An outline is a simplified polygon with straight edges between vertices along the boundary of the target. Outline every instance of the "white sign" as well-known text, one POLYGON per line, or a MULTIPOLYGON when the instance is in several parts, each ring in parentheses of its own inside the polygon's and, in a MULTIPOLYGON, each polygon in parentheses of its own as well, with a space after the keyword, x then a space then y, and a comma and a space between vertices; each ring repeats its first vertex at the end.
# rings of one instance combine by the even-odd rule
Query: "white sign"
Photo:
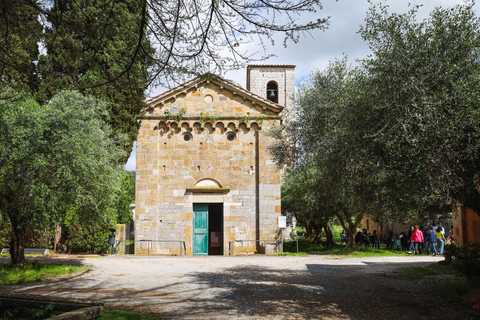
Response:
POLYGON ((286 216, 279 216, 278 219, 278 228, 286 228, 286 216))

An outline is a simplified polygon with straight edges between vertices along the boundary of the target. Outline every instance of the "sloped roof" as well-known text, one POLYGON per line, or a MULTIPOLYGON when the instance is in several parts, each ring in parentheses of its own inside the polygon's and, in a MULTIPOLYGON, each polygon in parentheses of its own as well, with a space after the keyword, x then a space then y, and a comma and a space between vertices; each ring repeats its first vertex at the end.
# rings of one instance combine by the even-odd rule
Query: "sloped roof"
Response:
POLYGON ((251 101, 255 104, 261 105, 262 107, 274 112, 279 113, 284 109, 284 107, 260 96, 241 87, 212 73, 208 72, 188 81, 158 95, 145 101, 147 105, 146 109, 153 108, 159 104, 161 105, 164 101, 179 94, 184 93, 193 87, 196 87, 204 83, 213 83, 219 86, 221 89, 228 90, 251 101))

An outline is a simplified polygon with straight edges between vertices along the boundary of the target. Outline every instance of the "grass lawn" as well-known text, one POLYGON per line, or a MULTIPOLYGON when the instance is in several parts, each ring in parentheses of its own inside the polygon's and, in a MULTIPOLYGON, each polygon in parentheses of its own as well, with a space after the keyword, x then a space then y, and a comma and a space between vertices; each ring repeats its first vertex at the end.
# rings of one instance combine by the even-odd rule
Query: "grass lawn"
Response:
POLYGON ((0 264, 0 285, 33 282, 40 282, 60 275, 76 273, 88 269, 86 266, 77 266, 53 264, 41 264, 37 262, 28 262, 22 266, 16 266, 9 263, 4 263, 0 264))
MULTIPOLYGON (((62 312, 57 311, 53 311, 54 307, 50 305, 43 309, 22 308, 6 309, 0 309, 0 319, 15 319, 19 318, 24 319, 47 319, 53 316, 62 314, 62 312)), ((104 313, 99 317, 95 319, 100 320, 160 320, 164 318, 158 314, 129 312, 116 310, 104 310, 104 313)))
POLYGON ((444 266, 438 264, 438 263, 434 263, 424 267, 412 267, 405 270, 405 276, 413 280, 417 280, 423 278, 427 276, 442 275, 451 275, 455 274, 454 270, 449 266, 444 266))
MULTIPOLYGON (((9 263, 0 264, 0 285, 34 282, 40 282, 50 278, 62 275, 80 272, 89 268, 85 266, 78 266, 51 264, 42 264, 36 262, 29 262, 22 266, 16 266, 9 263)), ((47 310, 39 309, 20 308, 8 309, 0 309, 0 318, 11 319, 18 317, 41 319, 45 319, 61 313, 49 310, 47 305, 47 310)), ((105 320, 155 320, 164 318, 158 314, 129 312, 116 310, 104 310, 104 314, 96 319, 105 320)))
MULTIPOLYGON (((475 290, 470 288, 464 278, 453 270, 452 265, 439 265, 437 262, 423 267, 412 267, 404 270, 403 275, 407 278, 414 281, 422 280, 425 281, 429 281, 429 277, 431 282, 435 283, 435 290, 448 301, 453 303, 458 304, 464 300, 461 298, 470 292, 474 292, 475 290)), ((480 293, 480 290, 476 290, 480 293)))
POLYGON ((284 253, 280 253, 277 255, 294 255, 305 256, 306 254, 321 255, 332 255, 348 257, 364 257, 387 256, 399 256, 407 254, 405 250, 402 252, 397 251, 393 252, 391 250, 367 248, 363 247, 356 247, 351 249, 342 244, 336 244, 331 247, 326 247, 320 244, 313 244, 311 240, 299 239, 298 242, 298 255, 296 252, 296 244, 294 241, 290 242, 288 241, 284 242, 284 253))
POLYGON ((157 314, 149 313, 142 313, 130 312, 115 310, 104 310, 104 311, 103 315, 97 318, 97 320, 151 320, 164 319, 163 317, 157 314))

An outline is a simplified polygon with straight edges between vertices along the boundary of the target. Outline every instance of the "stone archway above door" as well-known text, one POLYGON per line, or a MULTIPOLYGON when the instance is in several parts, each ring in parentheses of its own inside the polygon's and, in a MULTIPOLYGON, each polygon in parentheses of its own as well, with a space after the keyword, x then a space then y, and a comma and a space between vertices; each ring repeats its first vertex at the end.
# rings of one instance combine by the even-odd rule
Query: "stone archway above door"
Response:
POLYGON ((230 190, 230 188, 225 188, 217 181, 213 179, 207 178, 200 180, 192 187, 194 188, 188 188, 187 187, 186 192, 199 193, 228 193, 230 190))

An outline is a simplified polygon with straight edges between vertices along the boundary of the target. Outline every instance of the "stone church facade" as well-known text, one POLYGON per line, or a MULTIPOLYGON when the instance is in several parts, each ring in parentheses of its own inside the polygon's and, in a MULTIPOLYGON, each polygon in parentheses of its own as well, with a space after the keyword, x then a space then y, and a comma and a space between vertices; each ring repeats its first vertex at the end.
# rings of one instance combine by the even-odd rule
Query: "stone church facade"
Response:
POLYGON ((249 66, 247 70, 247 90, 210 73, 205 74, 146 101, 147 107, 141 119, 136 151, 135 254, 147 254, 228 255, 232 241, 241 240, 241 252, 255 252, 261 250, 258 240, 276 240, 280 236, 276 221, 281 212, 280 189, 281 173, 275 165, 267 148, 275 141, 265 133, 273 126, 279 127, 284 107, 280 103, 289 104, 294 92, 294 66, 249 66))

